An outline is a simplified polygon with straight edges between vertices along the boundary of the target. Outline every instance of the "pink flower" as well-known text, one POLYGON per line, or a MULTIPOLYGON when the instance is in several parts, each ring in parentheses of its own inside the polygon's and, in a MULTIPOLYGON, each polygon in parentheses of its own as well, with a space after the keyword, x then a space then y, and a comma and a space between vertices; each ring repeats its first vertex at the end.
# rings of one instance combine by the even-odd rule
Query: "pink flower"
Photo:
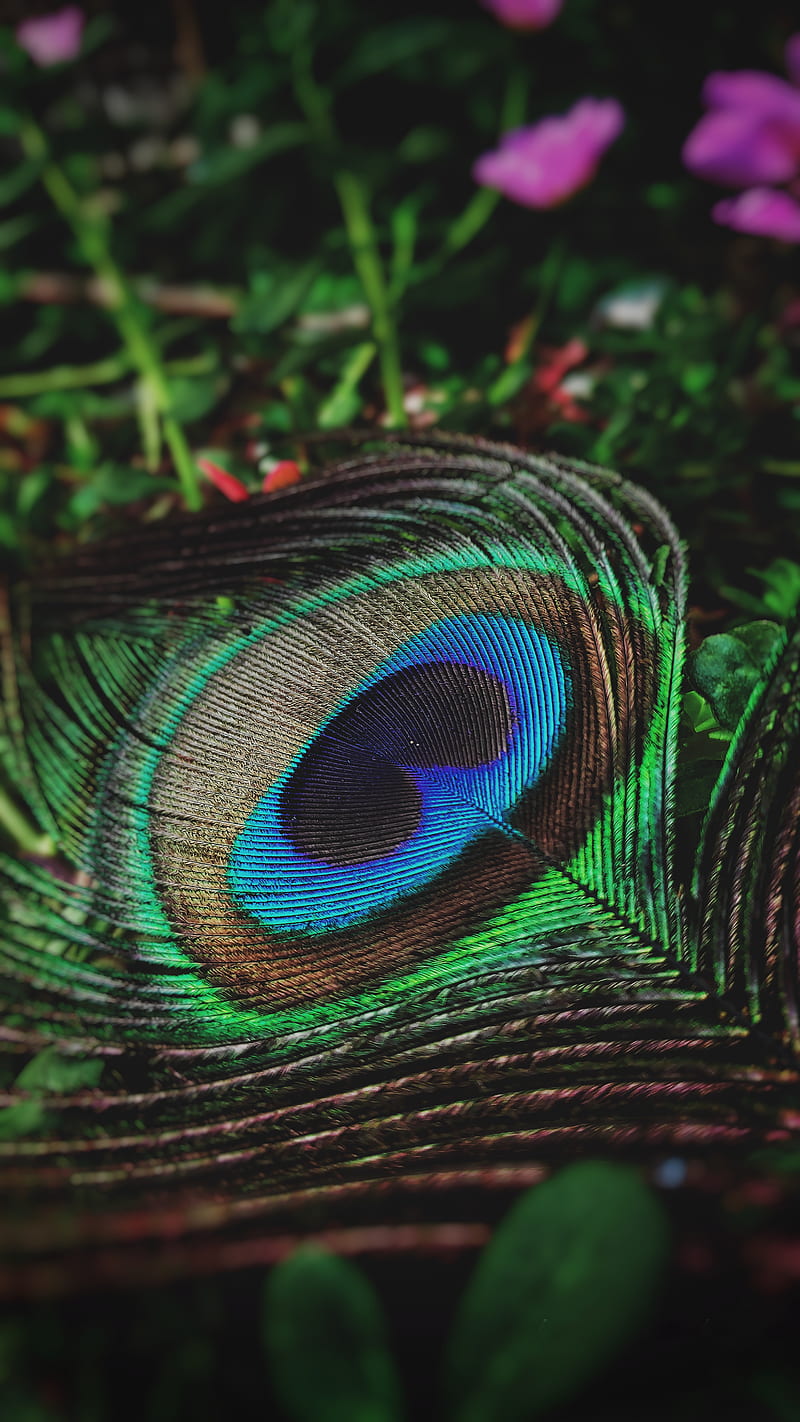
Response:
POLYGON ((797 205, 789 193, 772 190, 770 185, 793 184, 800 173, 800 48, 800 33, 791 37, 786 46, 786 61, 793 83, 760 71, 715 72, 708 76, 703 89, 703 100, 710 112, 703 116, 688 137, 683 149, 683 162, 693 173, 708 180, 749 190, 739 198, 718 203, 712 212, 716 221, 740 230, 797 242, 797 205))
POLYGON ((730 199, 719 201, 712 210, 714 221, 742 232, 777 238, 788 243, 800 243, 800 203, 787 192, 763 187, 754 187, 730 199))
POLYGON ((36 65, 43 68, 73 60, 80 51, 85 18, 80 7, 71 5, 55 12, 23 21, 16 28, 15 37, 20 47, 25 50, 36 65))
POLYGON ((539 30, 551 24, 562 8, 563 0, 481 0, 482 4, 503 24, 510 28, 522 30, 539 30))
POLYGON ((722 110, 705 115, 694 129, 684 145, 683 158, 685 165, 697 176, 729 186, 745 186, 754 183, 779 183, 789 181, 794 175, 800 150, 792 140, 791 129, 772 118, 756 117, 753 111, 722 110))
POLYGON ((479 158, 472 169, 474 180, 484 186, 495 188, 512 200, 524 206, 541 209, 557 206, 591 181, 604 152, 620 133, 624 125, 624 112, 616 99, 601 100, 588 97, 578 102, 566 115, 549 117, 533 125, 514 130, 504 135, 498 149, 479 158))

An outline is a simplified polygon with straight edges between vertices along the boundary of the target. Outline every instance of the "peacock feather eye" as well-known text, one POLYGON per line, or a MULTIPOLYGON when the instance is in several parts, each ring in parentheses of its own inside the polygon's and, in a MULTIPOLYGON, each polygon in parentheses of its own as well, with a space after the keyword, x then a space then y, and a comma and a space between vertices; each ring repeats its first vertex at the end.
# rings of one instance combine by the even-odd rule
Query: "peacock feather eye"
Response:
POLYGON ((436 621, 405 643, 345 699, 263 795, 233 845, 227 876, 236 900, 271 930, 317 934, 362 923, 427 886, 473 842, 507 823, 508 810, 537 779, 553 753, 565 716, 563 671, 554 649, 522 621, 470 614, 436 621), (534 702, 519 667, 535 668, 543 695, 534 702))
POLYGON ((360 989, 435 955, 453 938, 452 881, 466 862, 493 856, 495 880, 458 917, 466 930, 493 916, 499 889, 505 899, 531 849, 512 822, 515 810, 554 763, 570 719, 570 677, 558 644, 535 624, 536 610, 516 571, 480 568, 415 575, 402 567, 371 592, 340 586, 333 602, 264 629, 211 676, 188 704, 158 760, 148 794, 153 879, 166 915, 189 951, 240 993, 257 990, 264 1006, 302 1005, 331 997, 331 989, 360 989), (239 730, 211 737, 210 728, 225 726, 234 708, 239 730))
POLYGON ((159 587, 160 565, 104 575, 123 603, 113 618, 78 607, 72 639, 56 634, 52 650, 81 664, 85 762, 61 770, 59 792, 74 822, 74 858, 96 886, 96 906, 124 930, 133 954, 178 972, 189 994, 178 1031, 203 1035, 210 1005, 231 1032, 337 1019, 404 995, 413 983, 456 982, 486 966, 538 961, 556 886, 571 899, 570 934, 579 941, 597 906, 577 885, 605 876, 611 901, 626 889, 608 829, 630 801, 626 747, 634 742, 647 762, 648 738, 658 731, 664 693, 651 650, 677 606, 641 583, 642 551, 625 528, 611 557, 554 485, 493 465, 467 506, 463 478, 399 490, 385 509, 380 477, 340 504, 335 480, 313 495, 285 499, 274 529, 263 514, 263 539, 222 573, 215 593, 181 597, 159 587))
POLYGON ((0 1181, 19 1203, 2 1248, 24 1259, 9 1286, 66 1286, 76 1248, 87 1278, 144 1277, 166 1250, 171 1271, 236 1262, 246 1242, 258 1238, 264 1259, 290 1233, 361 1221, 455 1220, 475 1197, 531 1182, 563 1151, 740 1144, 786 1126, 786 1095, 797 1088, 797 645, 790 643, 736 741, 711 805, 693 895, 676 883, 671 845, 685 590, 682 547, 666 515, 647 494, 606 471, 454 437, 356 453, 317 480, 217 514, 157 525, 135 539, 83 552, 12 592, 2 665, 6 695, 2 729, 10 776, 58 850, 51 864, 0 864, 8 921, 0 962, 10 1051, 88 1062, 93 1090, 55 1090, 29 1138, 0 1144, 0 1181), (53 1191, 70 1209, 53 1215, 53 1191), (753 829, 764 818, 766 850, 753 829))
POLYGON ((557 461, 511 465, 504 452, 396 452, 347 463, 332 477, 212 525, 193 520, 132 545, 89 555, 28 592, 43 676, 25 703, 28 760, 38 808, 82 876, 85 909, 114 927, 114 951, 129 961, 138 981, 155 969, 172 986, 169 1029, 179 1040, 216 1040, 339 1022, 345 1032, 354 1014, 406 1003, 412 990, 468 982, 476 973, 544 963, 552 936, 581 954, 597 934, 598 901, 619 906, 656 939, 679 933, 660 845, 641 900, 641 829, 656 818, 664 785, 659 770, 679 649, 680 555, 663 515, 643 510, 672 557, 670 576, 654 586, 641 540, 614 510, 614 475, 587 482, 557 461))

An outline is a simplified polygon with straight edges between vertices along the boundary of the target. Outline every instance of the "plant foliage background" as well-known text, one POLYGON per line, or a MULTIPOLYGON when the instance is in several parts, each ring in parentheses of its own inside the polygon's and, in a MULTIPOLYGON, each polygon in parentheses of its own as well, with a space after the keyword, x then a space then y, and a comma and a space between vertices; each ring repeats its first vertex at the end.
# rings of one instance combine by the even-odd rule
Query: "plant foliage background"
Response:
MULTIPOLYGON (((302 475, 332 449, 329 433, 343 426, 465 430, 610 464, 646 486, 670 509, 690 547, 694 578, 689 635, 697 654, 685 699, 680 795, 681 853, 690 864, 702 809, 731 733, 774 643, 775 627, 793 618, 800 598, 800 274, 796 246, 715 224, 709 210, 720 193, 685 169, 681 146, 701 115, 700 90, 709 71, 754 68, 778 74, 796 18, 790 5, 568 0, 552 25, 520 33, 472 0, 440 0, 415 7, 396 0, 248 0, 225 7, 198 0, 159 5, 88 2, 79 54, 38 64, 16 39, 30 6, 0 7, 0 549, 10 569, 33 566, 47 552, 201 502, 238 498, 302 475), (626 125, 587 185, 563 205, 537 211, 475 184, 471 166, 509 130, 565 111, 586 95, 618 100, 626 125)), ((34 1307, 7 1317, 0 1338, 6 1417, 22 1420, 254 1416, 277 1404, 265 1380, 259 1277, 181 1285, 116 1302, 34 1307)), ((760 1198, 734 1198, 707 1218, 694 1200, 652 1330, 559 1416, 797 1416, 800 1387, 789 1344, 798 1270, 740 1276, 728 1263, 737 1231, 757 1231, 779 1200, 782 1165, 760 1198)), ((415 1416, 439 1415, 431 1378, 471 1261, 385 1264, 375 1280, 415 1416)), ((3 833, 25 851, 36 839, 5 786, 3 833)), ((583 1302, 603 1310, 606 1284, 590 1273, 583 1302)))

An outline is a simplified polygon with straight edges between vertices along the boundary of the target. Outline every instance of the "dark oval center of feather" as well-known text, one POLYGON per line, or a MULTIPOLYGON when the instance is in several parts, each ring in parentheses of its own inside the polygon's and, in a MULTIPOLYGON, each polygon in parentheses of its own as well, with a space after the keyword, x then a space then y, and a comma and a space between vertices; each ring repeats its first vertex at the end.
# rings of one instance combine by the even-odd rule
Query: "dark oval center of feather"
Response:
POLYGON ((506 751, 515 721, 502 681, 486 671, 462 664, 432 663, 394 671, 356 697, 328 724, 305 753, 281 792, 280 809, 285 833, 296 850, 330 864, 345 866, 383 857, 404 842, 416 831, 422 815, 422 794, 410 771, 441 767, 472 769, 497 759, 506 751))

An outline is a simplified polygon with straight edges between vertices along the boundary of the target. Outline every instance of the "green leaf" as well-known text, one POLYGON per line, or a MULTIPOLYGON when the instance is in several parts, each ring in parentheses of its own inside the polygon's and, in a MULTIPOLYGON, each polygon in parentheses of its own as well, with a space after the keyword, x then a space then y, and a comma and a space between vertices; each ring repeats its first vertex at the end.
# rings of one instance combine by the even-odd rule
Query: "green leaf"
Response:
POLYGON ((69 508, 72 515, 81 520, 89 518, 105 505, 117 506, 153 497, 156 493, 170 491, 173 487, 170 481, 156 478, 146 471, 129 466, 104 463, 77 489, 70 499, 69 508))
POLYGON ((440 158, 449 151, 452 145, 452 138, 446 129, 433 125, 420 125, 411 129, 401 141, 396 151, 396 155, 401 162, 412 164, 424 164, 440 158))
POLYGON ((67 1094, 85 1087, 92 1087, 98 1085, 103 1069, 103 1060, 98 1058, 87 1059, 60 1053, 55 1046, 51 1046, 40 1051, 29 1061, 16 1078, 15 1087, 29 1091, 41 1091, 50 1093, 67 1094))
POLYGON ((765 672, 775 657, 782 640, 782 634, 778 624, 768 620, 758 620, 751 623, 744 624, 734 629, 732 635, 739 639, 747 648, 757 665, 765 672))
POLYGON ((0 1109, 0 1141, 11 1141, 20 1139, 43 1128, 47 1122, 48 1114, 40 1098, 33 1098, 0 1109))
POLYGON ((688 395, 699 395, 706 391, 718 376, 718 366, 712 362, 701 362, 688 365, 682 372, 680 378, 681 386, 688 395))
POLYGON ((310 0, 275 0, 267 9, 265 19, 270 46, 279 54, 294 54, 308 43, 318 18, 315 4, 310 0))
POLYGON ((402 19, 365 32, 336 77, 335 86, 340 87, 395 67, 431 49, 441 47, 452 34, 452 25, 445 19, 435 16, 416 16, 410 19, 402 19))
POLYGON ((402 295, 413 272, 414 256, 418 235, 420 210, 425 200, 425 191, 417 191, 408 195, 393 206, 390 221, 392 237, 392 252, 390 262, 390 289, 394 300, 402 295))
POLYGON ((682 771, 677 781, 675 795, 675 815, 679 818, 706 812, 719 777, 721 766, 721 760, 702 759, 691 764, 682 771))
POLYGON ((300 1422, 395 1422, 401 1415, 398 1380, 385 1341, 379 1302, 361 1272, 353 1265, 314 1246, 306 1244, 273 1270, 266 1289, 265 1338, 275 1389, 288 1414, 300 1422))
POLYGON ((695 654, 692 667, 693 681, 698 690, 706 698, 720 723, 731 730, 736 728, 755 689, 759 684, 782 639, 781 629, 772 621, 758 621, 728 632, 707 637, 695 654))
POLYGON ((220 185, 242 177, 254 167, 272 157, 308 142, 311 138, 311 130, 306 124, 295 122, 286 122, 270 126, 251 146, 237 148, 227 145, 197 159, 187 171, 187 180, 194 185, 220 185))
POLYGON ((261 412, 261 424, 265 430, 282 434, 289 434, 293 428, 291 408, 283 401, 271 401, 265 405, 261 412))
POLYGON ((0 269, 0 305, 5 305, 9 304, 17 299, 19 289, 22 279, 21 274, 11 272, 4 268, 0 269))
POLYGON ((596 287, 598 278, 595 267, 595 263, 577 254, 566 256, 562 263, 555 295, 559 309, 569 312, 579 311, 587 306, 596 287))
POLYGON ((230 326, 238 334, 267 334, 288 320, 298 308, 310 289, 319 269, 319 263, 316 259, 299 267, 293 268, 286 265, 276 266, 274 270, 257 272, 251 275, 249 291, 230 326))
POLYGON ((487 394, 487 399, 492 406, 500 405, 516 396, 531 377, 533 366, 530 360, 523 358, 506 367, 488 389, 487 394))
POLYGON ((457 1313, 446 1357, 446 1384, 451 1416, 462 1422, 527 1422, 579 1390, 636 1332, 650 1304, 666 1252, 666 1227, 659 1203, 632 1168, 601 1162, 584 1162, 566 1168, 519 1199, 483 1253, 457 1313))
POLYGON ((81 55, 84 59, 95 51, 114 34, 117 24, 116 20, 110 15, 94 15, 88 19, 81 41, 81 55))
POLYGON ((0 181, 0 207, 14 201, 36 182, 41 172, 41 163, 37 160, 32 159, 23 161, 7 171, 0 181))
POLYGON ((17 551, 19 540, 17 526, 13 519, 5 511, 0 511, 0 546, 17 551))
POLYGON ((41 498, 50 491, 53 483, 53 477, 50 469, 46 466, 39 466, 29 471, 19 482, 16 503, 18 512, 23 519, 27 519, 41 498))
POLYGON ((724 596, 738 607, 757 615, 766 613, 771 614, 782 621, 788 621, 793 617, 800 605, 800 564, 786 557, 777 557, 763 570, 747 570, 762 583, 764 590, 759 597, 738 589, 723 586, 720 590, 724 596))
POLYGON ((17 133, 22 126, 23 120, 21 114, 9 104, 0 104, 0 134, 4 135, 9 135, 17 133))
POLYGON ((790 559, 782 557, 775 559, 764 571, 759 571, 757 575, 764 585, 763 602, 767 609, 786 621, 794 615, 800 603, 800 564, 790 559))
MULTIPOLYGON (((310 287, 302 302, 301 309, 302 314, 328 314, 343 311, 355 304, 363 303, 364 297, 363 288, 359 279, 354 272, 339 273, 324 268, 318 271, 310 287)), ((398 206, 403 210, 406 206, 405 199, 398 206)))
POLYGON ((439 374, 449 370, 451 363, 450 351, 440 341, 425 339, 420 343, 419 354, 421 359, 429 369, 439 374))
POLYGON ((714 740, 722 740, 728 743, 731 738, 730 731, 722 728, 718 719, 705 697, 695 690, 690 690, 684 694, 682 701, 682 728, 685 724, 692 736, 705 736, 714 740))
POLYGON ((366 342, 355 347, 349 354, 346 360, 339 380, 330 395, 323 403, 318 413, 317 420, 318 427, 322 429, 332 429, 346 425, 352 421, 361 410, 361 402, 358 392, 358 385, 377 352, 377 347, 371 342, 366 342))
POLYGON ((38 226, 40 222, 39 218, 31 214, 21 214, 0 223, 0 251, 8 250, 38 226))
POLYGON ((215 374, 190 377, 171 377, 168 382, 171 399, 171 412, 180 423, 190 423, 200 418, 212 410, 219 400, 222 392, 219 376, 215 374))
POLYGON ((51 1113, 47 1109, 46 1097, 51 1093, 68 1094, 86 1087, 94 1087, 99 1083, 104 1064, 102 1059, 89 1059, 62 1055, 53 1045, 42 1050, 27 1063, 16 1078, 15 1088, 30 1093, 29 1098, 0 1110, 0 1140, 15 1140, 48 1126, 51 1113))

